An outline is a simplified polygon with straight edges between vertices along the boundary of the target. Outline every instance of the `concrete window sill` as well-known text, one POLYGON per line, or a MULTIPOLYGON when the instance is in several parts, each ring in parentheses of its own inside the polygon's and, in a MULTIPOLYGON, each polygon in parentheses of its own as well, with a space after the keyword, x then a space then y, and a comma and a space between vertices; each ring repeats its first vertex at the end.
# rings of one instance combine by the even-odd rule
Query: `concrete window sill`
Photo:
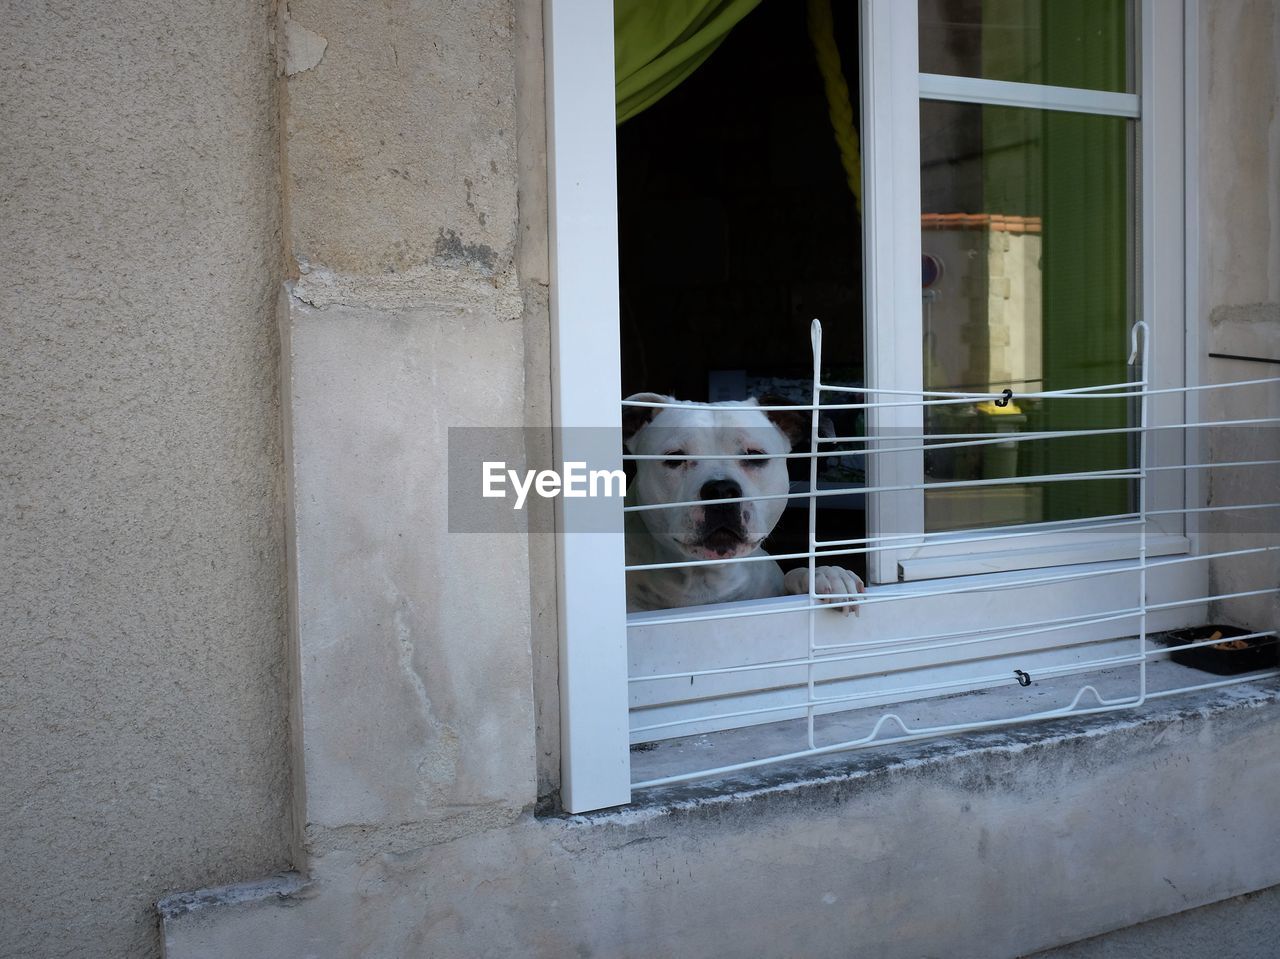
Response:
POLYGON ((1266 827, 1280 798, 1279 685, 1268 680, 1162 700, 1122 713, 1076 717, 757 769, 713 780, 645 790, 628 806, 588 814, 532 816, 421 848, 370 847, 334 849, 313 854, 307 879, 296 876, 172 897, 161 904, 166 954, 173 959, 222 959, 230 955, 316 956, 469 955, 798 955, 846 959, 852 953, 888 959, 949 955, 958 959, 1009 959, 1280 883, 1280 836, 1266 827))
MULTIPOLYGON (((988 730, 941 736, 921 741, 868 747, 787 761, 693 781, 636 790, 630 806, 562 818, 591 823, 634 814, 645 817, 726 803, 739 804, 783 794, 818 803, 823 794, 838 802, 861 789, 874 788, 891 779, 998 757, 1009 763, 1032 750, 1042 756, 1057 750, 1072 750, 1104 737, 1140 736, 1195 718, 1208 719, 1238 709, 1273 704, 1280 707, 1280 680, 1262 679, 1230 686, 1151 699, 1144 705, 1102 713, 1017 723, 988 730)), ((782 752, 804 726, 801 719, 647 744, 632 751, 633 780, 641 781, 699 767, 704 768, 782 752)), ((859 720, 892 711, 918 726, 940 721, 975 721, 992 716, 990 702, 1000 696, 1011 710, 1020 702, 1032 709, 1037 698, 1080 688, 1082 678, 1070 676, 1035 682, 1017 700, 1005 689, 981 690, 961 695, 906 703, 889 711, 883 705, 842 714, 848 730, 858 729, 859 720)), ((1164 660, 1149 665, 1148 689, 1152 692, 1215 681, 1218 677, 1164 660)), ((1133 686, 1132 669, 1092 674, 1086 679, 1107 697, 1123 697, 1133 686)))

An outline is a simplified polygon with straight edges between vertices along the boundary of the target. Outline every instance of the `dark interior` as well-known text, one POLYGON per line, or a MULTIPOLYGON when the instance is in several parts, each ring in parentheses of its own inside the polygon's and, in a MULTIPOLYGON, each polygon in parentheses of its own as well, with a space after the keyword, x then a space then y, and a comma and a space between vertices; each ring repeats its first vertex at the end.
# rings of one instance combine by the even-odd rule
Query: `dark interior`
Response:
MULTIPOLYGON (((693 401, 741 399, 770 392, 807 405, 812 387, 809 323, 815 316, 824 323, 824 380, 851 385, 863 385, 863 308, 861 220, 841 162, 803 5, 792 0, 766 0, 734 28, 720 48, 678 88, 617 129, 623 395, 649 390, 693 401)), ((858 27, 855 5, 836 4, 835 33, 851 101, 859 104, 858 27)), ((828 501, 819 514, 820 538, 865 536, 861 496, 828 501)), ((806 550, 806 500, 796 500, 766 546, 774 554, 806 550)), ((862 485, 861 456, 823 459, 823 481, 862 485)), ((861 434, 863 418, 858 413, 830 414, 824 427, 842 435, 861 434)), ((808 481, 807 461, 791 460, 792 479, 808 481)), ((838 562, 862 573, 861 555, 838 562)))

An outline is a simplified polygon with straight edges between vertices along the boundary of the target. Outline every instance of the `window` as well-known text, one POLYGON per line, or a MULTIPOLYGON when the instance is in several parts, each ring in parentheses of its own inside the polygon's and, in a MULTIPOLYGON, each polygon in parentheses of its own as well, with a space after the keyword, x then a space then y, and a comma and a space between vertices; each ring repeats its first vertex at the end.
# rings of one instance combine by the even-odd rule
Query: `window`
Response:
MULTIPOLYGON (((884 459, 885 478, 935 486, 884 500, 874 517, 878 531, 920 537, 911 545, 879 553, 877 578, 906 580, 1134 556, 1133 481, 1090 478, 1072 482, 1006 483, 1015 476, 1133 471, 1136 408, 1122 399, 1016 399, 1016 394, 1087 390, 1130 381, 1129 334, 1135 320, 1150 317, 1156 350, 1150 379, 1162 387, 1182 386, 1184 362, 1182 14, 1175 6, 1100 0, 1079 4, 919 2, 917 19, 897 7, 875 19, 882 43, 910 44, 919 51, 919 66, 885 58, 868 66, 885 70, 882 88, 911 91, 869 111, 870 139, 894 177, 870 177, 872 250, 898 238, 919 203, 921 231, 902 238, 878 308, 872 317, 873 375, 905 391, 1015 391, 1007 407, 935 405, 881 412, 881 428, 916 434, 1117 430, 1109 434, 943 450, 884 459), (948 270, 925 291, 920 309, 904 294, 906 278, 899 261, 908 243, 948 270), (1017 528, 1014 536, 924 535, 1004 525, 1048 527, 1035 535, 1017 528), (919 142, 918 162, 908 164, 893 144, 919 142), (946 485, 980 477, 993 481, 984 487, 946 485)), ((1180 519, 1149 537, 1152 554, 1183 553, 1189 545, 1180 519)), ((1176 476, 1152 491, 1169 509, 1184 505, 1176 476)), ((1153 411, 1170 424, 1184 421, 1177 401, 1153 411)), ((1165 459, 1178 456, 1172 434, 1162 449, 1165 459)))
MULTIPOLYGON (((622 536, 575 532, 573 501, 559 503, 564 803, 572 812, 627 802, 633 781, 649 784, 831 749, 1008 722, 1024 716, 1118 708, 1148 696, 1145 634, 1203 620, 1209 577, 1192 548, 1197 475, 1184 469, 1187 411, 1184 204, 1183 10, 1154 0, 1091 0, 1085 3, 863 0, 859 9, 860 93, 862 270, 849 266, 865 301, 856 338, 866 364, 852 373, 843 358, 819 371, 823 405, 862 406, 864 486, 829 489, 805 480, 790 493, 812 511, 818 497, 861 496, 867 521, 859 530, 823 534, 825 555, 863 558, 871 592, 856 622, 816 609, 807 596, 776 597, 699 609, 625 614, 622 536), (628 744, 725 730, 691 773, 627 750, 628 744), (976 704, 937 697, 982 688, 998 692, 976 704), (909 700, 912 718, 883 709, 909 700), (1027 674, 1049 680, 1021 693, 1027 674)), ((620 322, 614 79, 610 9, 590 0, 551 0, 547 17, 556 424, 621 430, 621 413, 605 400, 624 395, 618 361, 627 355, 620 322)), ((583 433, 561 429, 559 459, 587 459, 615 469, 622 454, 574 448, 583 433)), ((670 232, 687 253, 708 218, 692 207, 670 232)), ((704 380, 706 395, 752 376, 737 359, 704 380)), ((827 321, 825 338, 848 349, 850 328, 827 321)), ((838 310, 847 290, 827 286, 825 304, 838 310)), ((850 448, 816 432, 810 439, 842 454, 850 448)))

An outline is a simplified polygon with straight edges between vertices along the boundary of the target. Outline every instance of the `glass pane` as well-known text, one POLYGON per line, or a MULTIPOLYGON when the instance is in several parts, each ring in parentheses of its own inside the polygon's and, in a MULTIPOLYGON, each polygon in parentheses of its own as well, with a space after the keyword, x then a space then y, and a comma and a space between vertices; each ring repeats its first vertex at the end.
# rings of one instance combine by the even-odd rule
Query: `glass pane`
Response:
MULTIPOLYGON (((922 251, 924 255, 924 384, 930 391, 1015 392, 1005 408, 989 403, 926 406, 926 433, 999 434, 1126 427, 1131 419, 1130 401, 1123 399, 1025 399, 1021 394, 1128 382, 1128 336, 1132 298, 1131 121, 1117 118, 957 103, 922 102, 922 251)), ((946 489, 925 492, 926 528, 933 530, 1066 520, 1128 512, 1135 484, 1129 480, 1080 480, 946 489)), ((1133 438, 1120 435, 1002 442, 926 452, 926 482, 967 481, 1129 468, 1133 438)))
POLYGON ((920 72, 1072 87, 1112 92, 1134 92, 1130 56, 1133 19, 1132 0, 919 0, 920 72))

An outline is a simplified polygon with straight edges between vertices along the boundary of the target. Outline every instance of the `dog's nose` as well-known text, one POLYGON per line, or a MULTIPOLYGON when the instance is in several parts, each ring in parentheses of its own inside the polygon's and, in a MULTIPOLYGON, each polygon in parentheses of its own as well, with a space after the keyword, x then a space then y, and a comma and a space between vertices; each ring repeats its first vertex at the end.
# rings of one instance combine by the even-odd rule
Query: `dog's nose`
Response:
POLYGON ((725 479, 716 479, 706 482, 700 489, 700 500, 718 500, 739 498, 743 496, 741 486, 736 481, 725 479))

